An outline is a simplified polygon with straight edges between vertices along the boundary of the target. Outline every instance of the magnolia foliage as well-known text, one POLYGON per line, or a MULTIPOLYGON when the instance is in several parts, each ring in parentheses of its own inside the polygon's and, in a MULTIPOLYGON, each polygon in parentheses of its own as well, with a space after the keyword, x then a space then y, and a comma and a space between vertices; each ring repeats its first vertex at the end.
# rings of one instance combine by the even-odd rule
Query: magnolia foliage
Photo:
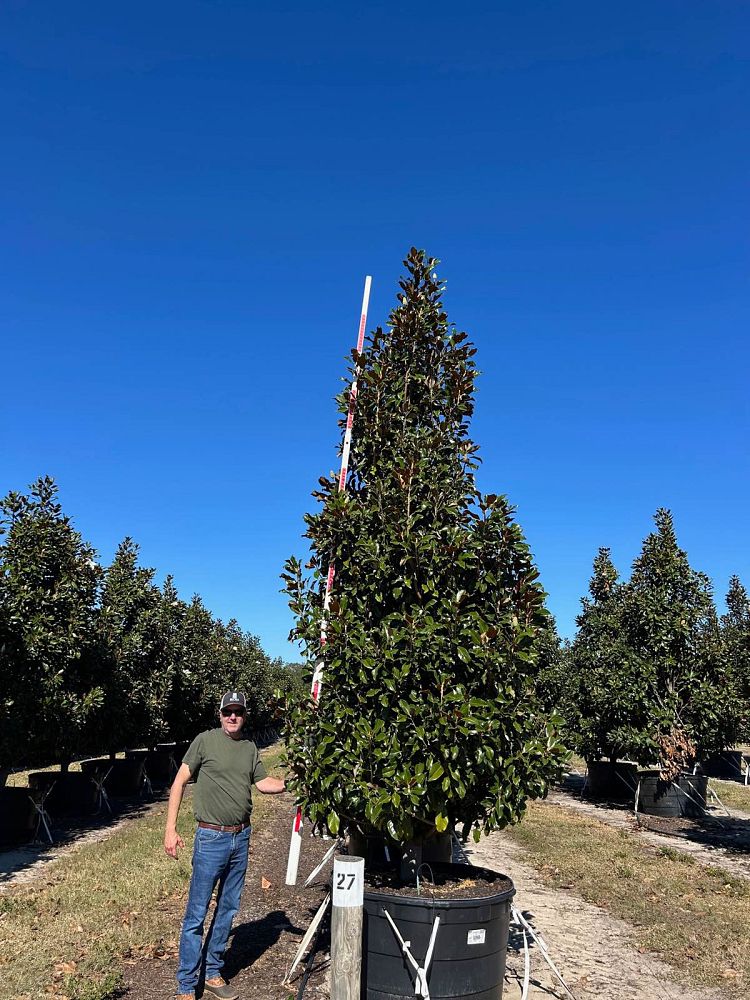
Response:
MULTIPOLYGON (((288 756, 300 802, 307 813, 336 833, 345 822, 365 833, 379 831, 397 842, 423 841, 457 823, 478 835, 519 820, 528 798, 544 795, 563 754, 552 721, 542 714, 535 694, 539 633, 547 624, 544 595, 530 552, 506 498, 482 494, 476 489, 477 447, 468 435, 474 405, 475 351, 465 335, 450 325, 442 305, 443 288, 435 272, 437 261, 412 248, 388 328, 373 331, 361 356, 354 354, 349 374, 359 385, 348 484, 340 493, 335 475, 320 479, 317 511, 305 518, 311 546, 310 577, 295 557, 287 562, 283 580, 297 621, 292 636, 302 643, 311 667, 321 653, 321 627, 326 631, 324 686, 318 706, 309 700, 294 710, 286 731, 288 756), (334 599, 323 623, 324 580, 331 561, 335 567, 334 599)), ((337 398, 342 415, 348 410, 348 392, 337 398)))

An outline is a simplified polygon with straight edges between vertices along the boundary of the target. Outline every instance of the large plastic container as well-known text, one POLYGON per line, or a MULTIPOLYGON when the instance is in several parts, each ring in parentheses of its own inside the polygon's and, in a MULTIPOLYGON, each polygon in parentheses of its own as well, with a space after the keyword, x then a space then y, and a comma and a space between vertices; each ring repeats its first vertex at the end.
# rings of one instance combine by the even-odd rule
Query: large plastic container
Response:
POLYGON ((719 779, 741 781, 743 780, 742 763, 743 759, 742 750, 726 750, 709 758, 700 765, 705 775, 719 779))
POLYGON ((675 782, 664 781, 659 771, 639 771, 640 785, 637 806, 638 810, 646 814, 670 818, 680 817, 699 818, 705 816, 708 777, 704 775, 690 774, 681 774, 675 782))
POLYGON ((607 760, 600 760, 587 762, 587 782, 585 794, 594 799, 606 799, 620 801, 626 801, 633 800, 638 782, 638 767, 636 763, 625 761, 617 761, 613 764, 607 760))
MULTIPOLYGON (((105 788, 110 796, 129 798, 139 797, 144 793, 145 757, 132 757, 111 759, 106 762, 109 774, 105 782, 105 788)), ((97 762, 91 761, 92 766, 97 762)))
POLYGON ((30 797, 30 791, 28 787, 0 787, 0 845, 5 848, 24 843, 30 839, 34 828, 34 811, 30 797))
POLYGON ((139 749, 126 751, 126 759, 140 759, 144 761, 145 771, 153 788, 162 788, 171 783, 176 769, 174 765, 174 744, 168 747, 163 745, 154 749, 139 749))
POLYGON ((95 785, 87 774, 80 771, 61 772, 55 770, 29 773, 29 788, 40 793, 49 790, 44 799, 44 807, 53 819, 59 816, 77 816, 92 814, 97 808, 97 791, 95 785))
MULTIPOLYGON (((403 954, 402 948, 385 914, 389 913, 404 940, 410 942, 410 951, 420 965, 424 962, 436 916, 441 916, 427 978, 431 1000, 500 1000, 503 991, 511 902, 516 890, 508 879, 507 887, 478 898, 441 897, 439 886, 433 897, 430 885, 426 883, 423 896, 415 897, 369 889, 364 893, 363 996, 370 1000, 398 1000, 415 995, 414 970, 403 954)), ((431 866, 435 873, 449 873, 460 878, 471 878, 481 874, 489 877, 497 874, 468 865, 436 864, 431 866)))

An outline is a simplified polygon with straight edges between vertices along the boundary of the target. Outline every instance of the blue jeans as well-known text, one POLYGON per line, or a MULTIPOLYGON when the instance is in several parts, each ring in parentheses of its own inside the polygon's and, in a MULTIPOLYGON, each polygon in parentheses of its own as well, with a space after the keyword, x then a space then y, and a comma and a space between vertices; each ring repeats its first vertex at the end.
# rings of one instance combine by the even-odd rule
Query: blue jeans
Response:
POLYGON ((177 993, 194 993, 199 980, 202 959, 205 953, 205 979, 220 976, 223 966, 223 958, 232 922, 238 910, 248 862, 250 827, 236 834, 211 830, 198 827, 194 844, 192 873, 188 901, 181 932, 177 978, 177 993), (214 916, 203 944, 204 923, 214 888, 218 885, 214 916))

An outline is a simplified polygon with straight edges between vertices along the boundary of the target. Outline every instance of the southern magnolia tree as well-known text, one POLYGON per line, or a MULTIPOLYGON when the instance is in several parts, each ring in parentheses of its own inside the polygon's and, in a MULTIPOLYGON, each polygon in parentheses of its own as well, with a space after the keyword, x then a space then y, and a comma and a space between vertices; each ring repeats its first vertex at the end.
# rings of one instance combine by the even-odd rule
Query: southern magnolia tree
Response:
MULTIPOLYGON (((313 577, 306 577, 297 558, 288 560, 283 578, 297 622, 292 636, 303 643, 309 662, 320 656, 324 582, 329 562, 335 563, 334 596, 326 622, 324 687, 317 707, 309 700, 294 711, 286 731, 288 759, 305 813, 335 834, 343 821, 365 833, 380 831, 398 843, 420 843, 458 822, 478 835, 519 820, 528 798, 544 795, 564 755, 552 722, 541 714, 535 692, 537 640, 546 619, 543 591, 527 545, 506 498, 478 493, 473 474, 479 462, 468 429, 474 405, 475 349, 448 321, 441 302, 443 288, 434 271, 437 261, 412 248, 388 330, 375 329, 361 357, 352 357, 359 388, 347 491, 338 493, 336 476, 320 479, 319 511, 306 517, 313 577)), ((338 398, 340 412, 347 412, 348 392, 338 398)))
POLYGON ((590 762, 603 757, 612 761, 636 754, 641 743, 649 756, 653 750, 649 735, 651 718, 646 676, 638 656, 628 643, 623 628, 623 600, 626 586, 620 581, 608 548, 600 548, 593 564, 593 572, 589 585, 590 597, 582 599, 582 610, 577 619, 578 630, 569 652, 559 708, 569 728, 571 742, 577 751, 590 762))
POLYGON ((7 768, 15 764, 61 760, 65 766, 82 747, 87 726, 103 699, 102 674, 99 664, 94 613, 102 572, 95 560, 95 552, 72 526, 57 501, 57 487, 48 476, 33 484, 28 495, 11 492, 0 503, 0 530, 6 537, 0 548, 0 599, 4 634, 0 660, 0 767, 7 768))
POLYGON ((621 583, 607 548, 599 549, 590 586, 590 598, 584 598, 559 706, 568 723, 572 745, 589 760, 629 758, 646 765, 658 762, 671 777, 701 758, 730 744, 737 736, 738 720, 736 688, 732 674, 723 668, 724 647, 708 578, 690 567, 686 554, 678 547, 670 511, 659 509, 655 516, 657 530, 646 537, 628 582, 621 583))
POLYGON ((750 603, 747 592, 736 575, 731 577, 728 592, 726 596, 727 613, 721 618, 721 627, 727 659, 727 667, 733 679, 739 695, 739 711, 741 719, 741 738, 746 741, 750 738, 750 603))
POLYGON ((257 735, 273 724, 277 704, 274 691, 287 686, 288 679, 280 662, 272 662, 263 650, 257 637, 242 630, 234 619, 227 624, 214 619, 197 594, 188 605, 182 604, 173 652, 173 668, 168 710, 172 736, 177 739, 192 739, 200 730, 216 726, 219 700, 223 692, 229 687, 248 692, 248 716, 247 729, 257 735))
POLYGON ((724 665, 724 651, 710 582, 706 576, 690 567, 686 553, 678 547, 671 512, 660 508, 655 515, 656 530, 645 538, 641 553, 634 563, 631 578, 624 594, 623 625, 628 645, 638 658, 642 672, 641 682, 650 712, 649 724, 637 750, 637 759, 644 760, 650 747, 652 760, 656 757, 668 773, 673 774, 708 754, 722 750, 736 739, 738 728, 736 688, 724 665))
POLYGON ((25 494, 13 492, 0 501, 0 786, 12 768, 68 762, 76 756, 177 739, 192 739, 201 728, 215 725, 218 699, 227 686, 248 689, 253 725, 264 728, 272 722, 276 706, 273 689, 294 686, 296 674, 269 660, 255 636, 243 632, 234 621, 226 625, 214 618, 197 597, 188 605, 180 599, 170 576, 160 590, 154 583, 154 570, 138 566, 138 546, 128 538, 120 546, 110 567, 102 571, 91 548, 74 529, 57 500, 57 488, 50 478, 42 478, 25 494))
POLYGON ((127 537, 119 546, 112 563, 105 572, 98 615, 98 623, 102 644, 101 652, 106 668, 106 693, 109 709, 102 717, 103 726, 97 733, 96 744, 114 752, 128 746, 150 745, 166 738, 169 721, 166 717, 166 699, 171 686, 172 671, 168 662, 168 629, 165 625, 162 591, 154 584, 154 570, 138 566, 138 546, 127 537))

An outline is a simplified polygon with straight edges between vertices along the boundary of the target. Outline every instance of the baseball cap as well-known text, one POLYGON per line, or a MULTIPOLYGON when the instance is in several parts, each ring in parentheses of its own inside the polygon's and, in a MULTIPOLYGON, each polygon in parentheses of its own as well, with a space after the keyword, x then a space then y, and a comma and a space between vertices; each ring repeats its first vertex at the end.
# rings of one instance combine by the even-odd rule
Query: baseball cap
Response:
POLYGON ((220 705, 220 711, 231 706, 240 707, 246 711, 247 705, 246 697, 244 693, 236 691, 227 691, 222 697, 220 705))

